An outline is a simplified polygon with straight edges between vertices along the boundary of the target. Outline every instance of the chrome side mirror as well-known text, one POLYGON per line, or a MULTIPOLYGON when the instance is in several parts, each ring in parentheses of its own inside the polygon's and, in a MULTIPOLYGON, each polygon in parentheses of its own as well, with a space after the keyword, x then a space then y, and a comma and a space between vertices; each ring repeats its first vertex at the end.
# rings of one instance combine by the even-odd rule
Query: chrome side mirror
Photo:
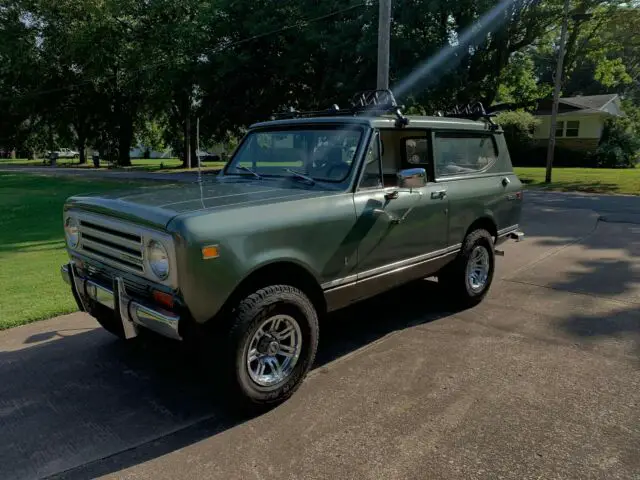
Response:
POLYGON ((411 189, 420 188, 426 186, 427 182, 427 176, 425 168, 412 168, 408 169, 400 170, 397 174, 399 188, 411 189))

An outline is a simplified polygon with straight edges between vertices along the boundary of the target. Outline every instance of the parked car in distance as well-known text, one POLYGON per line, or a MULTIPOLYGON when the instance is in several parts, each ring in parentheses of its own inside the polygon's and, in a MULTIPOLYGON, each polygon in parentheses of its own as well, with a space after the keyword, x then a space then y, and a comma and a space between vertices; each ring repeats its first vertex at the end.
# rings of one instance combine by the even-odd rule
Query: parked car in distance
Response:
POLYGON ((203 162, 219 162, 221 161, 221 157, 219 154, 207 152, 206 151, 203 151, 199 152, 200 161, 203 162))
POLYGON ((61 268, 80 309, 89 313, 108 331, 123 339, 131 339, 148 330, 191 345, 210 355, 211 381, 226 385, 239 403, 263 408, 286 400, 299 386, 314 362, 322 321, 328 313, 414 280, 437 276, 440 288, 458 304, 471 307, 484 299, 492 284, 498 245, 509 239, 522 239, 519 225, 523 200, 522 184, 514 173, 503 132, 484 112, 446 117, 403 116, 390 91, 370 91, 357 96, 351 109, 295 113, 251 126, 232 157, 216 177, 196 185, 158 186, 121 194, 73 196, 66 201, 63 216, 69 262, 61 268))
POLYGON ((47 152, 47 157, 51 157, 52 154, 54 154, 59 158, 78 158, 80 153, 76 151, 71 149, 65 148, 60 148, 60 149, 52 151, 47 152))

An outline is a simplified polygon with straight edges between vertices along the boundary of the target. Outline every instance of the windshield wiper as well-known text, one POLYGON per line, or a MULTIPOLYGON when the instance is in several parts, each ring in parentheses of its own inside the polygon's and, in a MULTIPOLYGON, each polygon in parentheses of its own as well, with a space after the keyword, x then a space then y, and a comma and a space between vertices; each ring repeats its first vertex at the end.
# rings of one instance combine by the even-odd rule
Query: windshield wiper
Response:
POLYGON ((284 168, 284 170, 294 175, 295 178, 297 178, 305 180, 309 182, 313 185, 315 185, 316 181, 312 178, 302 173, 292 169, 288 168, 284 168))
POLYGON ((251 174, 255 177, 259 179, 263 179, 261 178, 263 177, 250 168, 245 166, 239 165, 234 167, 237 168, 235 169, 245 171, 251 174))

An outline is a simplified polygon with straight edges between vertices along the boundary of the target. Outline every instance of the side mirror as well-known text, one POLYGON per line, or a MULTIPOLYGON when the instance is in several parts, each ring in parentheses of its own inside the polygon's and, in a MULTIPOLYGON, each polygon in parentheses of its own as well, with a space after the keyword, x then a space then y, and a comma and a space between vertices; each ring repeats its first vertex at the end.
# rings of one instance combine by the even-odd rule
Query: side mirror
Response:
POLYGON ((425 168, 411 168, 409 169, 400 170, 397 174, 398 182, 400 188, 412 189, 419 188, 426 186, 427 182, 427 176, 425 168))

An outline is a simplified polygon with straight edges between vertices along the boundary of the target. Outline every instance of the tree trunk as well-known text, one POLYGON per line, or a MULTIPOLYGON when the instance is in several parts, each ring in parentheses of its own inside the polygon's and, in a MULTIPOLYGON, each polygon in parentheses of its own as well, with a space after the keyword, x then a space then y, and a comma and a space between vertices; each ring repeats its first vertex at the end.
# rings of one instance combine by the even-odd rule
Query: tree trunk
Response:
POLYGON ((86 135, 83 133, 78 133, 78 137, 77 146, 79 153, 79 164, 85 164, 87 160, 86 157, 86 135))
POLYGON ((130 166, 131 164, 129 153, 130 153, 133 136, 133 124, 131 117, 124 114, 121 118, 118 139, 118 165, 123 166, 130 166))
POLYGON ((189 108, 186 113, 185 128, 184 144, 185 158, 185 168, 192 168, 191 155, 191 113, 189 108))
MULTIPOLYGON (((197 150, 197 138, 195 134, 194 135, 190 135, 190 143, 191 161, 192 167, 197 167, 198 163, 197 150)), ((195 122, 190 122, 191 125, 195 122)))

